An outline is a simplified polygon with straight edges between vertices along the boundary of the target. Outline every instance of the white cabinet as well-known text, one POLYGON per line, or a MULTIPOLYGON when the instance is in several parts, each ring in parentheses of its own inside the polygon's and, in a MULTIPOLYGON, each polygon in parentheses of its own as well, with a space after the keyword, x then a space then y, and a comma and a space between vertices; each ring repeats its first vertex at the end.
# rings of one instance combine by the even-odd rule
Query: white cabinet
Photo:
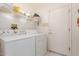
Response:
POLYGON ((45 35, 40 35, 36 37, 36 55, 39 56, 45 55, 47 52, 47 39, 45 35))
POLYGON ((5 55, 12 56, 34 56, 35 54, 35 38, 33 37, 29 37, 31 38, 25 38, 14 41, 5 43, 5 55))

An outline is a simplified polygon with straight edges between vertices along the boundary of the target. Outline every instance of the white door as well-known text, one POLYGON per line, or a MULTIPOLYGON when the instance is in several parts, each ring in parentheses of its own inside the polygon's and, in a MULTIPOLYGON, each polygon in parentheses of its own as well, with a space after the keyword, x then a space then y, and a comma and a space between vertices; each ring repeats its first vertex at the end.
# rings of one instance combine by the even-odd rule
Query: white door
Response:
POLYGON ((61 8, 53 11, 54 10, 51 10, 50 15, 49 25, 50 31, 52 33, 49 33, 50 37, 49 38, 49 50, 50 50, 60 53, 60 54, 69 55, 69 46, 70 48, 69 41, 70 41, 69 38, 69 25, 70 27, 69 22, 69 11, 68 10, 70 9, 63 7, 65 8, 61 8))

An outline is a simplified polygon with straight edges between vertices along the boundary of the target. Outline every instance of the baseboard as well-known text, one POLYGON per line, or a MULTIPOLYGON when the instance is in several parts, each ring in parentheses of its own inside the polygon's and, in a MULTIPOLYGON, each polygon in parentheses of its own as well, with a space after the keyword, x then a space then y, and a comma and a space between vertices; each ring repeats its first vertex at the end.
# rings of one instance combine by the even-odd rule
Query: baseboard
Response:
POLYGON ((50 52, 52 52, 58 54, 62 56, 68 56, 66 55, 58 52, 51 50, 47 50, 50 52))

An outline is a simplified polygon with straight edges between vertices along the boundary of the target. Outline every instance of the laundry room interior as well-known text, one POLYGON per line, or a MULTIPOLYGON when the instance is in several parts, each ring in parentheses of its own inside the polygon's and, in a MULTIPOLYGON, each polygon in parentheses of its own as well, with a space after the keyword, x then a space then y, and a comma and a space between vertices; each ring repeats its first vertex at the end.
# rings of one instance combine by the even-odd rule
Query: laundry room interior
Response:
POLYGON ((79 56, 79 45, 78 47, 79 43, 79 3, 0 3, 0 56, 79 56))

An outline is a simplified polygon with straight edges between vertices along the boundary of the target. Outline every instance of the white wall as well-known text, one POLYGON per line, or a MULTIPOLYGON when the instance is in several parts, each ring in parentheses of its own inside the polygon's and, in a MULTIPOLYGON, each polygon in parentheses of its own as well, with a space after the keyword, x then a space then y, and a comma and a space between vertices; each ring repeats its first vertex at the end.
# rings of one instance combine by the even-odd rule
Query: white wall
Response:
MULTIPOLYGON (((0 29, 5 29, 3 30, 9 29, 11 24, 15 22, 16 23, 17 23, 20 29, 35 28, 34 27, 34 25, 32 21, 31 22, 26 20, 27 19, 22 17, 20 18, 16 18, 15 19, 14 14, 10 13, 6 13, 2 14, 0 11, 0 29), (25 21, 26 21, 26 22, 25 23, 25 21)), ((16 3, 15 5, 17 5, 21 7, 23 11, 27 12, 25 13, 30 13, 32 16, 34 12, 33 13, 32 5, 30 4, 26 4, 22 3, 24 4, 20 3, 16 3)))
POLYGON ((72 4, 72 55, 78 55, 79 57, 79 27, 77 25, 77 19, 79 16, 78 10, 79 8, 79 4, 77 2, 76 4, 72 4))

